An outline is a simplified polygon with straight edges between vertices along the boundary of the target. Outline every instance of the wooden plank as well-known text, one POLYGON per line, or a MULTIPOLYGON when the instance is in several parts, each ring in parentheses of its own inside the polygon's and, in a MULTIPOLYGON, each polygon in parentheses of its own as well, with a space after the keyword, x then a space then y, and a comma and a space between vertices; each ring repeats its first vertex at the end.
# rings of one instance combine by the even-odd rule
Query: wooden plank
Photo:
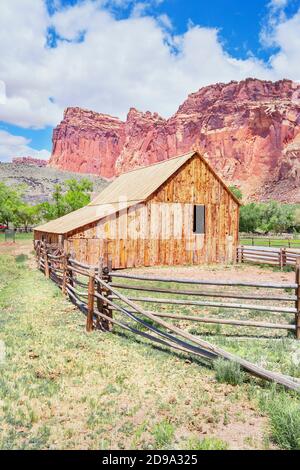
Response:
MULTIPOLYGON (((177 327, 146 311, 137 304, 134 303, 125 296, 121 294, 113 288, 111 288, 112 293, 118 296, 119 299, 124 301, 129 307, 133 308, 136 312, 141 314, 145 317, 155 322, 169 331, 189 340, 194 344, 198 345, 205 350, 225 359, 239 363, 245 370, 258 377, 278 383, 285 386, 286 388, 299 391, 300 389, 300 382, 289 377, 273 372, 267 370, 235 355, 228 352, 221 348, 215 346, 208 342, 177 327)), ((105 286, 102 280, 99 281, 105 286)), ((113 303, 109 298, 108 302, 113 303)), ((152 328, 150 324, 148 328, 152 328)), ((106 285, 106 287, 110 287, 106 285)))
POLYGON ((228 303, 223 302, 201 301, 196 301, 184 299, 185 300, 177 299, 158 298, 140 297, 128 297, 129 300, 137 302, 156 303, 164 304, 181 305, 201 306, 216 307, 239 309, 253 310, 266 311, 272 313, 274 312, 279 313, 297 313, 296 308, 281 307, 267 306, 259 304, 252 304, 228 303))
POLYGON ((237 281, 219 281, 197 280, 186 278, 169 278, 167 277, 163 278, 156 276, 146 276, 135 274, 130 274, 113 271, 110 273, 112 277, 150 281, 166 282, 171 283, 180 283, 198 285, 226 286, 241 286, 248 287, 267 288, 285 289, 287 288, 294 289, 298 288, 296 283, 257 283, 237 281))
POLYGON ((45 276, 48 280, 50 277, 50 269, 48 257, 48 253, 46 247, 44 247, 44 258, 45 272, 45 276))
POLYGON ((296 332, 296 336, 297 340, 300 340, 300 257, 298 257, 296 261, 295 278, 295 279, 297 286, 295 293, 297 297, 297 299, 295 303, 296 313, 295 318, 296 332))
POLYGON ((65 297, 67 293, 66 288, 67 281, 68 269, 68 258, 66 254, 64 254, 63 259, 63 264, 62 262, 63 268, 63 273, 62 288, 62 292, 65 297))
POLYGON ((112 287, 120 288, 125 289, 152 292, 163 293, 167 293, 179 295, 200 296, 210 297, 233 298, 259 300, 282 301, 294 301, 298 298, 295 296, 272 296, 247 294, 243 294, 239 292, 233 293, 235 292, 210 291, 182 290, 167 288, 150 287, 133 284, 125 284, 111 283, 112 287))
POLYGON ((230 319, 216 318, 199 317, 188 315, 177 315, 157 312, 151 311, 151 313, 155 316, 163 318, 168 318, 178 320, 182 320, 193 321, 202 323, 219 324, 238 326, 242 326, 257 327, 262 328, 275 329, 296 330, 296 327, 294 325, 286 324, 277 324, 266 322, 255 322, 251 321, 230 319))
POLYGON ((86 331, 90 333, 93 329, 93 320, 94 310, 95 290, 95 270, 90 269, 89 273, 88 294, 88 307, 87 312, 86 327, 86 331))

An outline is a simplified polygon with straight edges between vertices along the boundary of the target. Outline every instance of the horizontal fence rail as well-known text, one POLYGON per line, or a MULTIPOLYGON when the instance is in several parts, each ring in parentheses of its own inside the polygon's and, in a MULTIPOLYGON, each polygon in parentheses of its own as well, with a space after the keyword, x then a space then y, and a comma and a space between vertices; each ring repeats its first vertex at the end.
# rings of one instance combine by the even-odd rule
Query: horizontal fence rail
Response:
POLYGON ((80 262, 63 252, 62 248, 54 245, 47 245, 43 242, 37 241, 35 247, 37 266, 45 275, 59 286, 64 294, 86 315, 86 328, 88 332, 96 328, 105 331, 111 331, 114 325, 153 342, 187 353, 195 355, 210 361, 220 357, 238 362, 244 369, 259 377, 277 382, 289 388, 299 390, 300 384, 293 379, 266 370, 233 355, 189 333, 183 328, 175 325, 187 322, 227 325, 235 327, 252 327, 293 331, 296 337, 300 340, 300 262, 296 263, 295 283, 246 282, 234 280, 227 281, 147 276, 111 270, 111 259, 105 266, 102 258, 93 266, 80 262), (284 315, 280 321, 254 321, 253 319, 227 318, 218 317, 218 311, 211 316, 203 315, 203 308, 230 309, 234 312, 243 311, 255 311, 268 314, 278 320, 278 314, 284 315), (152 311, 143 307, 147 303, 176 306, 176 313, 164 311, 152 311), (193 310, 190 315, 180 309, 190 306, 193 310), (152 297, 144 297, 142 292, 152 292, 152 297), (284 321, 288 316, 291 322, 284 321), (242 303, 244 299, 252 302, 242 303), (194 309, 200 311, 195 314, 194 309), (183 284, 189 285, 186 289, 183 284))
POLYGON ((281 289, 288 288, 295 289, 298 285, 295 283, 257 283, 237 281, 225 281, 197 280, 186 278, 172 278, 152 276, 147 276, 123 273, 121 272, 111 272, 110 275, 114 277, 126 279, 132 279, 146 281, 153 281, 173 283, 186 284, 199 285, 222 286, 250 287, 263 288, 270 288, 281 289))
POLYGON ((256 246, 254 247, 244 245, 240 245, 237 249, 237 255, 236 259, 238 263, 243 263, 247 262, 261 264, 268 264, 280 267, 281 269, 286 266, 295 266, 297 258, 300 258, 300 248, 298 251, 287 248, 269 248, 256 246))
POLYGON ((262 246, 277 247, 300 248, 300 239, 295 239, 291 237, 287 238, 283 236, 272 237, 264 236, 265 237, 259 236, 253 236, 245 234, 240 235, 241 244, 249 246, 262 246))

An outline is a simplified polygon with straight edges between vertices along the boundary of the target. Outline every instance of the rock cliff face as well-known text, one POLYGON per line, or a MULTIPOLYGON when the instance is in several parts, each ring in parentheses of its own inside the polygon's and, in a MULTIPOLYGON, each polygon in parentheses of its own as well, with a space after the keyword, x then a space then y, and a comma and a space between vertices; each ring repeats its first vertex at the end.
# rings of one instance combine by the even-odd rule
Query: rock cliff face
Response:
POLYGON ((248 199, 264 200, 272 198, 289 202, 300 202, 300 85, 288 80, 273 82, 248 79, 241 82, 208 86, 190 95, 171 118, 164 119, 155 113, 142 113, 133 108, 129 111, 126 122, 109 116, 75 108, 66 109, 63 122, 55 129, 53 136, 53 151, 49 165, 72 171, 94 173, 106 177, 110 177, 137 166, 150 164, 196 148, 206 157, 227 183, 239 186, 248 199))
POLYGON ((79 182, 83 177, 87 178, 92 182, 94 191, 93 197, 94 196, 104 189, 108 183, 107 181, 95 175, 84 175, 38 165, 34 165, 25 161, 21 163, 6 163, 0 162, 0 181, 10 186, 14 187, 20 185, 24 186, 24 197, 25 201, 31 204, 36 204, 51 200, 55 187, 58 183, 63 186, 66 180, 75 179, 79 182))
POLYGON ((61 169, 83 173, 93 173, 110 178, 114 176, 115 172, 115 162, 122 149, 125 140, 124 123, 117 118, 78 108, 67 108, 65 112, 63 121, 53 130, 53 149, 50 161, 50 166, 56 167, 61 169))

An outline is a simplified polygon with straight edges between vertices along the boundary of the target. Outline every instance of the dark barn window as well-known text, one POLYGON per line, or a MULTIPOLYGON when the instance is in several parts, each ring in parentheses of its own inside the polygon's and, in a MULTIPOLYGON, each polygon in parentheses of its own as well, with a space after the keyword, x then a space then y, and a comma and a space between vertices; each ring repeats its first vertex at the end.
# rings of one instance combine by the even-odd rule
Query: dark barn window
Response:
POLYGON ((203 205, 194 205, 194 211, 193 228, 193 232, 197 234, 204 234, 205 232, 205 206, 203 205))

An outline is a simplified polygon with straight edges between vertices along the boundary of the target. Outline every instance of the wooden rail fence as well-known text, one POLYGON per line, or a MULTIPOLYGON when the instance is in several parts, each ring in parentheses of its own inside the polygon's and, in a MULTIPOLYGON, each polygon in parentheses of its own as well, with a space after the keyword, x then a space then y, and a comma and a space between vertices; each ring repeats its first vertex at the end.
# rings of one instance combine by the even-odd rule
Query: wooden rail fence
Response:
POLYGON ((273 237, 264 237, 250 236, 246 234, 241 234, 240 239, 245 242, 244 243, 249 240, 251 243, 247 243, 247 245, 254 246, 261 246, 278 247, 299 248, 300 250, 300 240, 298 239, 291 238, 287 238, 283 236, 278 236, 277 238, 273 237))
POLYGON ((237 255, 236 259, 238 263, 251 262, 251 263, 268 264, 282 268, 286 266, 293 266, 296 264, 296 260, 300 257, 300 251, 298 251, 282 247, 283 248, 277 249, 269 249, 261 247, 253 247, 242 245, 237 248, 237 255))
POLYGON ((159 277, 130 274, 120 271, 112 271, 110 259, 105 267, 101 258, 97 266, 91 266, 80 262, 65 253, 58 246, 48 245, 36 240, 35 247, 37 267, 60 287, 64 295, 68 296, 86 315, 86 330, 91 331, 96 328, 105 331, 112 331, 113 324, 156 343, 210 360, 220 357, 238 362, 245 370, 259 377, 279 383, 290 389, 300 390, 300 383, 295 379, 268 371, 211 344, 165 320, 191 321, 203 323, 290 330, 294 332, 297 339, 300 339, 300 262, 296 264, 295 283, 257 283, 234 281, 217 281, 159 277), (204 307, 248 311, 267 312, 275 318, 279 314, 292 317, 294 321, 284 323, 266 322, 225 318, 188 315, 180 313, 180 308, 189 305, 195 307, 204 307), (149 303, 172 305, 179 309, 179 314, 146 310, 142 305, 149 303), (152 297, 143 296, 143 292, 152 293, 152 297), (167 293, 170 297, 159 297, 167 293), (180 286, 189 285, 188 289, 180 286), (230 302, 226 299, 237 299, 230 302), (185 298, 178 299, 178 295, 185 298), (244 287, 248 289, 240 291, 244 287), (128 295, 128 291, 134 293, 128 295))

